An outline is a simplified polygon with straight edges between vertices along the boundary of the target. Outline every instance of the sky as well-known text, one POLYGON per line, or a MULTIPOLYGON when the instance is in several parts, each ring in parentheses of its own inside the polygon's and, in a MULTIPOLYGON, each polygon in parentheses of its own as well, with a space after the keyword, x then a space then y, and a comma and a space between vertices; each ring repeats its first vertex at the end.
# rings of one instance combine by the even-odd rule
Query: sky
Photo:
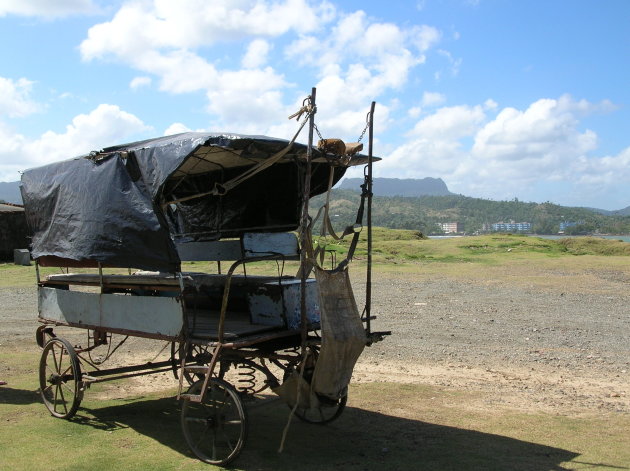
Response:
MULTIPOLYGON (((442 178, 452 192, 479 198, 541 202, 615 210, 630 206, 630 0, 398 0, 380 1, 238 0, 0 0, 0 181, 17 181, 22 170, 118 144, 191 130, 292 137, 298 124, 286 118, 298 109, 313 87, 317 87, 317 125, 323 136, 355 143, 364 128, 371 101, 377 102, 374 117, 374 154, 383 158, 374 168, 375 177, 442 178)), ((347 176, 362 176, 362 169, 353 169, 347 176)))

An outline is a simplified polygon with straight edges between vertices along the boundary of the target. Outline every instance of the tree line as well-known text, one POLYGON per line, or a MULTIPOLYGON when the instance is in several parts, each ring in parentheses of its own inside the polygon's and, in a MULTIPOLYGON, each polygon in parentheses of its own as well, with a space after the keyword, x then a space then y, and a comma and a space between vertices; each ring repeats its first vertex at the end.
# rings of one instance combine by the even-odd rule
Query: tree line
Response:
MULTIPOLYGON (((559 232, 561 222, 574 223, 563 230, 567 234, 590 234, 595 233, 618 234, 630 234, 630 216, 614 216, 601 214, 586 208, 567 207, 548 202, 540 203, 522 202, 517 199, 506 201, 496 201, 459 195, 440 196, 405 197, 399 196, 374 196, 373 200, 372 221, 373 225, 397 229, 406 229, 419 230, 426 234, 438 234, 442 232, 437 223, 456 222, 462 223, 464 232, 471 234, 483 231, 498 222, 528 222, 532 224, 532 232, 538 234, 555 234, 559 232)), ((350 190, 334 190, 330 195, 330 217, 336 231, 355 222, 356 214, 360 201, 360 193, 350 190)), ((324 196, 320 195, 312 199, 310 205, 312 216, 315 216, 320 206, 324 204, 324 196)))

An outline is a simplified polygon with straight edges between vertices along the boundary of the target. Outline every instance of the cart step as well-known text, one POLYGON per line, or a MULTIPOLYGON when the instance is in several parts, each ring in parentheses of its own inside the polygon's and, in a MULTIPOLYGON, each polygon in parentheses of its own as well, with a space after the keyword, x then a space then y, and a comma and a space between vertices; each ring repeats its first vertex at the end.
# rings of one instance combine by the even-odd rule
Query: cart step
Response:
POLYGON ((197 394, 192 394, 184 393, 186 394, 181 394, 180 393, 179 398, 183 400, 188 400, 188 401, 200 403, 202 400, 202 396, 197 394))

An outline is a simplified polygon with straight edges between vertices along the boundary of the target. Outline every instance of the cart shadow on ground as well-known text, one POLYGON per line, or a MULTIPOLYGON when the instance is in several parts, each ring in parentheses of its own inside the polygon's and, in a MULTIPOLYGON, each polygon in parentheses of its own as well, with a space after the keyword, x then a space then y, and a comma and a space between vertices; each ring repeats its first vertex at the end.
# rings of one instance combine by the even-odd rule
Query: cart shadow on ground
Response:
POLYGON ((38 390, 28 390, 10 387, 10 385, 2 385, 0 388, 0 404, 25 405, 36 403, 41 403, 41 397, 38 390))
MULTIPOLYGON (((277 403, 249 411, 249 436, 242 453, 232 464, 232 468, 246 470, 340 469, 357 470, 388 469, 459 469, 483 469, 540 470, 561 471, 566 469, 561 465, 576 458, 578 454, 570 451, 493 434, 396 417, 349 406, 336 422, 322 426, 303 423, 296 418, 292 419, 283 453, 278 453, 283 430, 287 422, 289 410, 283 403, 277 403)), ((96 407, 82 407, 74 420, 105 431, 130 428, 161 443, 188 458, 193 458, 180 431, 180 403, 173 397, 157 399, 134 399, 125 404, 100 408, 96 407)))

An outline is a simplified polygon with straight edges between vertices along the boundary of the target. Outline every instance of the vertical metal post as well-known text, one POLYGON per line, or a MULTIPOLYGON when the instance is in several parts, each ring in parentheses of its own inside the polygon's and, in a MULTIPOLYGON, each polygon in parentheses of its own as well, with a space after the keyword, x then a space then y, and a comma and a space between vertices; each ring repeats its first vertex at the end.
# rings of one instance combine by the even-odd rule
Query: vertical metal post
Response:
POLYGON ((301 226, 301 249, 300 253, 301 279, 301 338, 303 347, 306 341, 308 329, 307 322, 306 291, 306 281, 309 270, 306 270, 308 252, 306 248, 309 238, 307 233, 308 227, 308 215, 311 184, 311 170, 314 124, 314 117, 316 110, 316 88, 313 86, 309 102, 310 109, 309 120, 309 131, 303 194, 303 202, 301 226))
POLYGON ((367 209, 367 226, 368 230, 367 239, 367 249, 368 253, 367 258, 366 302, 365 308, 366 314, 366 330, 367 334, 371 334, 371 293, 372 271, 372 184, 373 146, 373 120, 374 116, 375 102, 372 101, 369 116, 369 129, 368 160, 367 183, 368 200, 367 209))
POLYGON ((100 283, 100 290, 101 294, 102 294, 104 290, 104 286, 103 273, 102 266, 101 262, 98 262, 99 279, 100 283))

